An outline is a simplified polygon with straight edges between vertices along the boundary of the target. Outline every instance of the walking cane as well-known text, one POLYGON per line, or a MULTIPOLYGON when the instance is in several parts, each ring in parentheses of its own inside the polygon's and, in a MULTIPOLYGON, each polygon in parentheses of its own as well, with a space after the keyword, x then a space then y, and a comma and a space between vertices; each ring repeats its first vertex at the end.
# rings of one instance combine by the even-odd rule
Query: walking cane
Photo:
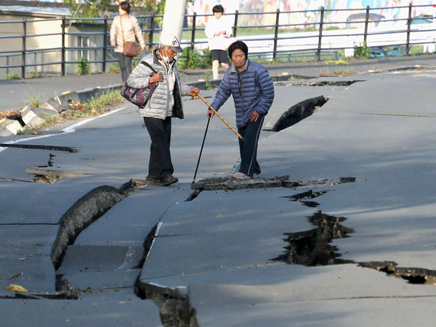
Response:
POLYGON ((227 125, 243 142, 244 140, 244 138, 226 121, 224 119, 207 101, 199 94, 197 95, 209 108, 210 109, 227 125))
POLYGON ((210 117, 208 117, 208 120, 204 136, 203 141, 202 143, 200 152, 197 164, 195 171, 194 177, 192 183, 193 185, 195 182, 195 181, 201 157, 205 141, 209 125, 210 121, 210 117))

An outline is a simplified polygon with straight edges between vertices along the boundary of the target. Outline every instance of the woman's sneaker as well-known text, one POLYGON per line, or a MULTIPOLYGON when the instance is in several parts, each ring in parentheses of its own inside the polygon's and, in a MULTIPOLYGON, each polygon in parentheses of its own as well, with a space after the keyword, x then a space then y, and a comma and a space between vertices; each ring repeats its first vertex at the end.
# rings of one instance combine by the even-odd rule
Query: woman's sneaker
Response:
POLYGON ((233 173, 232 178, 237 179, 249 179, 253 178, 243 173, 239 172, 238 172, 234 174, 233 173))

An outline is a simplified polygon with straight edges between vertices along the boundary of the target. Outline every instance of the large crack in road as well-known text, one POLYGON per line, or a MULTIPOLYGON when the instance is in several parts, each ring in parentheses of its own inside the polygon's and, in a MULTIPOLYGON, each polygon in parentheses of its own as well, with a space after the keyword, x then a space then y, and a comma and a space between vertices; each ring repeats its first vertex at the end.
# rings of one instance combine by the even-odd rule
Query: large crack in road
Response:
MULTIPOLYGON (((283 254, 271 260, 303 265, 308 266, 356 263, 361 267, 375 269, 389 275, 403 278, 414 284, 436 285, 436 271, 419 268, 406 268, 400 267, 394 262, 356 262, 352 260, 343 260, 338 248, 330 244, 333 240, 352 236, 353 230, 343 225, 346 217, 336 217, 323 213, 319 210, 307 219, 315 227, 310 230, 293 233, 285 233, 287 245, 283 254)), ((59 231, 51 252, 52 262, 56 269, 60 268, 67 249, 87 227, 100 218, 109 210, 136 190, 144 186, 140 181, 132 180, 118 189, 108 186, 102 186, 91 191, 76 202, 61 218, 59 231)), ((175 292, 170 292, 167 287, 150 283, 146 285, 140 282, 140 272, 133 285, 135 295, 142 299, 153 301, 159 309, 162 326, 179 326, 194 327, 198 326, 195 309, 190 304, 189 297, 175 292)), ((289 180, 289 176, 279 176, 268 179, 259 179, 255 181, 234 181, 230 179, 211 179, 203 180, 190 186, 195 191, 184 201, 193 201, 204 190, 224 190, 228 191, 240 189, 276 187, 293 188, 314 186, 333 185, 341 183, 356 182, 354 177, 342 177, 339 183, 334 183, 324 180, 306 182, 289 180)), ((295 124, 313 114, 324 104, 328 101, 325 97, 321 96, 298 103, 293 106, 280 117, 273 130, 277 132, 295 124)), ((61 275, 57 275, 57 294, 15 294, 15 298, 38 299, 77 299, 93 292, 90 287, 83 290, 73 287, 72 283, 61 275)), ((153 243, 159 232, 160 224, 156 224, 143 242, 143 252, 134 268, 141 271, 153 247, 153 243)), ((316 207, 320 204, 312 200, 327 192, 310 190, 292 196, 286 197, 293 201, 298 201, 307 207, 316 207)), ((43 182, 56 182, 60 178, 50 178, 50 171, 46 170, 47 174, 43 171, 31 172, 43 176, 43 182)), ((52 156, 47 164, 51 168, 52 156)), ((324 86, 330 84, 322 84, 308 86, 324 86)))
MULTIPOLYGON (((390 261, 376 262, 378 261, 359 262, 352 260, 347 260, 341 259, 342 255, 336 246, 331 245, 333 240, 350 237, 354 230, 343 225, 347 218, 343 217, 336 217, 323 213, 319 210, 306 219, 316 228, 308 230, 294 233, 283 233, 287 237, 283 240, 288 244, 285 248, 285 252, 272 260, 285 262, 289 264, 295 264, 307 266, 313 266, 334 265, 352 263, 364 268, 368 268, 383 272, 390 276, 401 278, 412 284, 429 285, 436 285, 436 271, 423 268, 411 267, 399 267, 396 262, 390 261)), ((314 193, 309 191, 290 197, 295 200, 302 198, 309 194, 313 195, 314 193)), ((318 196, 324 194, 323 192, 317 192, 318 196)))

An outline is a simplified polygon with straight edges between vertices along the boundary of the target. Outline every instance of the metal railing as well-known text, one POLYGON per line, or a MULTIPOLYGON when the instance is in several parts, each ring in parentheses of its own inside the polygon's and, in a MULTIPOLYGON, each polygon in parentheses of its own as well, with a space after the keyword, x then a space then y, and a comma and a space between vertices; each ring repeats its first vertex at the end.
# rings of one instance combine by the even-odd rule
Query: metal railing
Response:
MULTIPOLYGON (((402 16, 383 20, 381 15, 373 14, 387 9, 383 8, 348 9, 338 10, 321 8, 316 10, 245 13, 237 12, 225 15, 227 19, 233 19, 233 36, 246 42, 250 50, 249 55, 268 60, 277 60, 284 57, 290 60, 301 54, 313 53, 313 60, 321 60, 324 53, 335 53, 336 57, 353 53, 356 48, 365 45, 378 48, 399 46, 404 48, 404 55, 408 56, 413 45, 427 45, 433 52, 436 38, 435 19, 434 15, 424 17, 430 24, 414 25, 413 13, 426 10, 432 10, 432 5, 423 5, 415 6, 411 3, 407 6, 390 7, 389 9, 405 12, 402 16), (331 19, 339 15, 348 15, 348 13, 356 13, 364 17, 353 21, 331 19), (262 24, 249 22, 254 15, 266 21, 262 24), (296 22, 292 17, 311 17, 310 21, 296 22)), ((107 72, 109 64, 118 62, 109 41, 111 18, 63 18, 4 21, 0 21, 0 41, 3 45, 0 54, 0 72, 8 73, 17 67, 22 78, 32 77, 34 73, 51 73, 63 76, 75 73, 74 65, 78 65, 78 60, 83 56, 93 67, 94 72, 107 72), (53 32, 43 33, 34 32, 39 24, 52 24, 53 32), (50 41, 42 42, 47 37, 50 41)), ((194 13, 185 16, 189 24, 183 28, 182 46, 200 50, 207 49, 208 41, 204 34, 205 26, 198 21, 205 21, 210 15, 198 15, 194 13)), ((156 21, 162 21, 163 15, 137 16, 149 51, 157 44, 161 30, 156 21)))

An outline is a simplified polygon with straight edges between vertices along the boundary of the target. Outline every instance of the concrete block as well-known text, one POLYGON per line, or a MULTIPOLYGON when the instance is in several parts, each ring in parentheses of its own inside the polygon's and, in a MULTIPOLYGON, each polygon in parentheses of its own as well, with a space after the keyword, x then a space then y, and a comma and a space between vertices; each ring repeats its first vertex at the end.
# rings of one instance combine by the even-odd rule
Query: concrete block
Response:
POLYGON ((38 117, 43 118, 47 115, 52 115, 50 116, 57 115, 58 113, 58 111, 53 108, 43 108, 41 104, 40 107, 36 108, 36 107, 29 106, 29 110, 30 108, 38 117))
POLYGON ((81 103, 85 103, 90 102, 90 100, 98 94, 97 88, 90 88, 77 92, 78 97, 81 103))
POLYGON ((23 128, 18 120, 5 119, 0 121, 0 137, 5 137, 15 135, 23 129, 23 128))
POLYGON ((116 86, 109 86, 101 87, 99 85, 96 89, 97 93, 97 96, 100 96, 104 94, 113 90, 120 90, 122 86, 123 85, 118 85, 116 86))
POLYGON ((49 99, 45 104, 41 105, 41 108, 45 109, 54 110, 59 113, 69 108, 69 103, 73 102, 74 103, 80 102, 83 103, 82 99, 78 96, 78 93, 74 91, 72 92, 68 91, 59 96, 54 97, 49 99))
POLYGON ((40 125, 44 123, 44 119, 40 118, 34 111, 27 106, 25 108, 20 111, 22 120, 26 127, 35 127, 40 125))

